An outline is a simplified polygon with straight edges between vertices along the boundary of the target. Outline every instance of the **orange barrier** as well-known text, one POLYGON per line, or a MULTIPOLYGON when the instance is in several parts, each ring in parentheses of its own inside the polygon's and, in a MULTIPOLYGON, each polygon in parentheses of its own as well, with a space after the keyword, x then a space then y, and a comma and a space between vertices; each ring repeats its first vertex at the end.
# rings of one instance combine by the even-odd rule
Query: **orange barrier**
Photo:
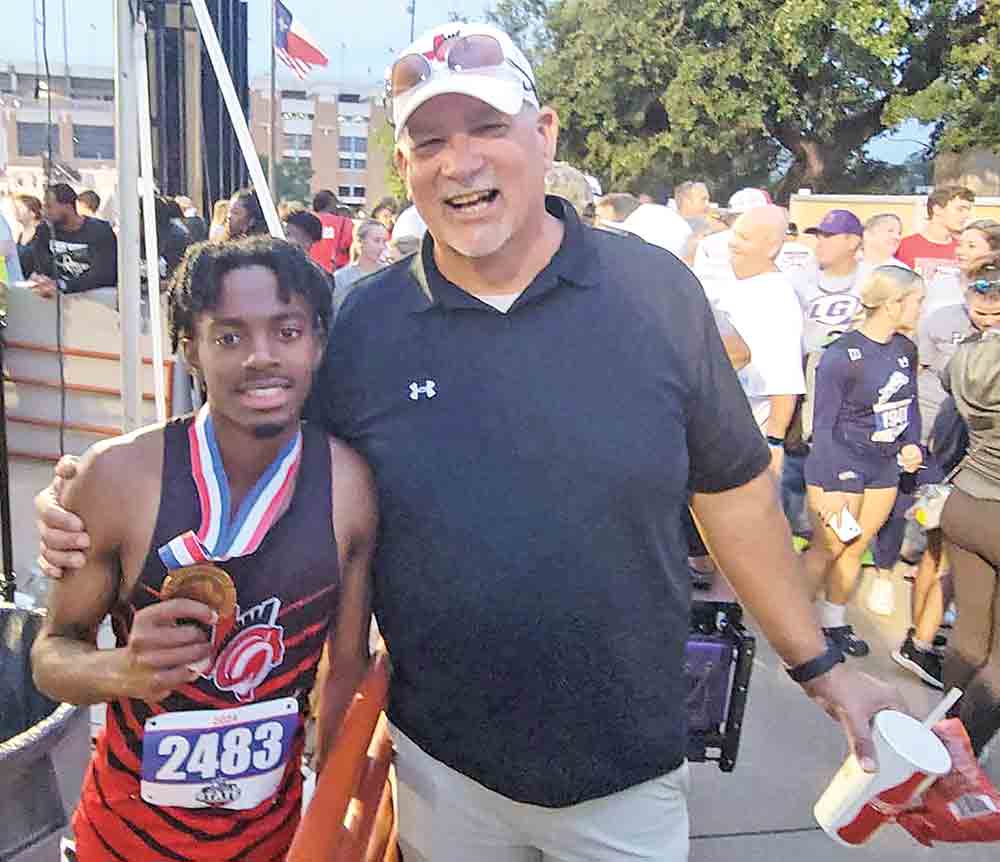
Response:
POLYGON ((395 862, 398 858, 390 774, 392 747, 383 710, 387 700, 389 680, 387 655, 379 652, 374 658, 349 708, 335 743, 318 778, 314 795, 303 815, 285 862, 395 862))

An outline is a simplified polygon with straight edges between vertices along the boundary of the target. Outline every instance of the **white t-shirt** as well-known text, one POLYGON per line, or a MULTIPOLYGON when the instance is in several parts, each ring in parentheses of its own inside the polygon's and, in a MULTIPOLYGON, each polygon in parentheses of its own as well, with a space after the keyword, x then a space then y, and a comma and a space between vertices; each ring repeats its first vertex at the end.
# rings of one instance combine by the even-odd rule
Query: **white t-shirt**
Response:
POLYGON ((411 205, 402 212, 398 217, 393 227, 393 238, 400 238, 411 236, 422 239, 427 230, 427 226, 423 219, 419 214, 415 206, 411 205))
POLYGON ((654 204, 642 204, 620 224, 623 229, 638 236, 647 242, 665 249, 682 258, 692 230, 686 220, 673 210, 665 206, 654 204))
POLYGON ((477 299, 493 307, 502 313, 506 314, 521 294, 521 292, 510 294, 484 295, 476 295, 477 299))
POLYGON ((702 238, 698 244, 693 263, 693 270, 702 285, 706 295, 712 304, 718 304, 735 284, 736 278, 731 265, 729 245, 732 234, 730 229, 702 238))
POLYGON ((758 425, 765 434, 771 408, 769 396, 803 394, 805 390, 802 356, 803 314, 794 290, 787 276, 780 272, 769 272, 748 279, 736 280, 732 289, 727 291, 719 307, 728 315, 733 326, 750 348, 751 362, 738 373, 758 425))
POLYGON ((820 271, 815 254, 807 245, 793 241, 787 241, 783 246, 775 262, 779 270, 786 275, 798 295, 805 295, 818 284, 820 271))

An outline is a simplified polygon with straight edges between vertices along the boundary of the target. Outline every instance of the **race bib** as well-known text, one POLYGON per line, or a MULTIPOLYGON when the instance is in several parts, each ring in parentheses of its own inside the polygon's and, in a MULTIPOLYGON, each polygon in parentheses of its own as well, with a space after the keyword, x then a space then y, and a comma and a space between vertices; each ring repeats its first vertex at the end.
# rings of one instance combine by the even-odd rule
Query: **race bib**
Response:
POLYGON ((297 698, 290 697, 226 710, 207 710, 167 713, 147 719, 144 730, 141 787, 142 799, 152 805, 241 810, 254 808, 277 792, 290 756, 292 742, 301 722, 297 698))
POLYGON ((871 437, 872 442, 891 443, 898 439, 902 435, 909 425, 909 407, 913 398, 910 398, 881 404, 873 405, 875 420, 875 430, 871 437))

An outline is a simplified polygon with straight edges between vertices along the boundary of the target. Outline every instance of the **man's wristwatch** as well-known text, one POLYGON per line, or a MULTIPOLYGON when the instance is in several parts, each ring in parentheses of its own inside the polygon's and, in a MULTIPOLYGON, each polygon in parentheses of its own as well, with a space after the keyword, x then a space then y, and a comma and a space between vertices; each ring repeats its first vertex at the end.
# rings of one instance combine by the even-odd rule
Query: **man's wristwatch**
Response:
POLYGON ((766 439, 768 444, 772 448, 778 448, 784 446, 784 438, 770 435, 767 435, 766 439))
POLYGON ((845 662, 845 656, 840 647, 833 643, 828 642, 826 651, 818 657, 793 667, 785 668, 788 674, 795 683, 803 684, 809 682, 827 672, 840 663, 845 662))

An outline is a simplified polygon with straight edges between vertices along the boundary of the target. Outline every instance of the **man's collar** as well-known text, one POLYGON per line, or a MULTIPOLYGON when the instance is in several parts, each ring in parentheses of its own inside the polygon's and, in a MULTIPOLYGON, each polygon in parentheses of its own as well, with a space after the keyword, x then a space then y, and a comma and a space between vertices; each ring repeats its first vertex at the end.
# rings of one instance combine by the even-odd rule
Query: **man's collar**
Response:
MULTIPOLYGON (((545 205, 548 213, 561 220, 564 226, 564 235, 559 248, 551 259, 522 294, 525 302, 530 302, 562 284, 583 287, 597 285, 600 275, 598 254, 589 228, 585 228, 572 205, 557 196, 546 196, 545 205)), ((434 242, 429 230, 425 235, 420 251, 413 258, 409 268, 410 274, 420 289, 422 298, 415 304, 414 311, 419 312, 438 306, 449 308, 481 308, 482 304, 475 297, 449 281, 441 274, 434 260, 434 242)))

